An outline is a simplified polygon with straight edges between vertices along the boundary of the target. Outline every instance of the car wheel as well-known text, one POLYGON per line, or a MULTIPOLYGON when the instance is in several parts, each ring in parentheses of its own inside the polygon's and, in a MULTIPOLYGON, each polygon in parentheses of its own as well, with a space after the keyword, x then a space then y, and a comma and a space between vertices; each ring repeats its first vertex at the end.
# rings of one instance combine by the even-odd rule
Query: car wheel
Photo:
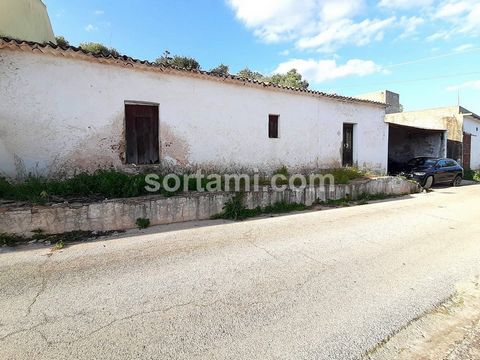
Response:
POLYGON ((430 189, 433 184, 434 180, 433 176, 428 176, 425 181, 423 187, 425 189, 430 189))
POLYGON ((460 186, 462 181, 462 177, 459 175, 457 175, 454 180, 452 184, 452 186, 456 187, 460 186))

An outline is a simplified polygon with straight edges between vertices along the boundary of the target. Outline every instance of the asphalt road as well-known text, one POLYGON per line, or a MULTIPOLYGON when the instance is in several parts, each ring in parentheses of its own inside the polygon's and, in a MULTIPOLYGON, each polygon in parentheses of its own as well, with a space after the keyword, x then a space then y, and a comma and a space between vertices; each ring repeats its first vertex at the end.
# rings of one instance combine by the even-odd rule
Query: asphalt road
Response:
POLYGON ((455 284, 480 274, 480 185, 456 188, 436 189, 433 193, 416 195, 405 199, 353 207, 226 224, 211 222, 156 228, 143 235, 137 231, 118 239, 78 244, 52 254, 47 247, 30 246, 0 251, 0 359, 351 359, 356 358, 386 337, 452 294, 455 284))

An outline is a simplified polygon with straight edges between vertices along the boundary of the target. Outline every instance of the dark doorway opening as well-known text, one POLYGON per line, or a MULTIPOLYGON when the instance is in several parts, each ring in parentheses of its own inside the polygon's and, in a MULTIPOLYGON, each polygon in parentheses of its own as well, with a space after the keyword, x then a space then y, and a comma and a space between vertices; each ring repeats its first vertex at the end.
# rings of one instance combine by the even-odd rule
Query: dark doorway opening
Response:
POLYGON ((342 164, 344 167, 347 166, 353 166, 353 133, 354 125, 352 124, 343 124, 343 145, 342 164))
POLYGON ((269 138, 277 138, 279 137, 278 133, 278 129, 279 115, 269 115, 269 138))
POLYGON ((469 170, 471 169, 471 139, 472 135, 464 132, 463 135, 463 165, 464 169, 469 170))
POLYGON ((158 105, 135 105, 125 104, 126 130, 126 162, 130 164, 159 164, 159 112, 158 105))

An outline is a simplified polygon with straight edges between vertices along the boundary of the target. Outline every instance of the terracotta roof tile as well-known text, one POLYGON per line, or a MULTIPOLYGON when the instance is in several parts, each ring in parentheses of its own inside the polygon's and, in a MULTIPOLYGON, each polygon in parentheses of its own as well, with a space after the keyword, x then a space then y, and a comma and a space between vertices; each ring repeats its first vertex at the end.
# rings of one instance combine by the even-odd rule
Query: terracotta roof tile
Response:
POLYGON ((387 104, 379 102, 334 94, 313 90, 289 87, 247 78, 240 77, 236 75, 222 75, 202 70, 190 70, 181 68, 171 65, 161 65, 145 60, 140 60, 124 55, 116 56, 104 53, 94 54, 86 51, 79 47, 70 46, 64 47, 51 43, 40 43, 18 40, 4 37, 0 37, 0 49, 9 48, 7 49, 36 52, 58 56, 75 57, 81 57, 85 59, 95 60, 102 63, 110 63, 118 65, 120 63, 125 66, 140 66, 162 71, 172 70, 183 73, 186 75, 198 75, 210 78, 225 79, 231 80, 236 82, 247 83, 267 88, 278 89, 316 96, 329 98, 347 102, 363 103, 386 107, 387 104))

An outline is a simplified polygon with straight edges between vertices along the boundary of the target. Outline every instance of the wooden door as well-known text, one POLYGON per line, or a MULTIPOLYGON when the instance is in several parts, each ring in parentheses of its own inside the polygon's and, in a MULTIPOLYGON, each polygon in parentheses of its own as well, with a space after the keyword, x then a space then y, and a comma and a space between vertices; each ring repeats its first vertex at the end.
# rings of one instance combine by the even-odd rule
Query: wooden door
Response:
POLYGON ((463 135, 463 165, 464 169, 469 170, 470 170, 471 164, 471 134, 468 134, 464 132, 463 135))
POLYGON ((125 132, 126 130, 126 162, 132 164, 155 164, 159 163, 159 111, 158 106, 152 105, 125 105, 126 123, 125 132))
POLYGON ((347 166, 353 166, 353 124, 343 124, 343 145, 342 164, 344 167, 347 166))

